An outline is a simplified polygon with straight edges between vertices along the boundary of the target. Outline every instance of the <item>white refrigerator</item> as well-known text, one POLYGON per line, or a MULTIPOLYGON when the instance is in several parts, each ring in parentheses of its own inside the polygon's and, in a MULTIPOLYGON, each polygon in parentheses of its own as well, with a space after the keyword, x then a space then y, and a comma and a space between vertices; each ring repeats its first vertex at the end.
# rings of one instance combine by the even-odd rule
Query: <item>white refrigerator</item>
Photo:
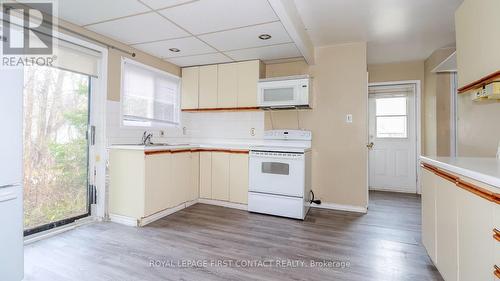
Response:
POLYGON ((22 131, 23 125, 22 121, 23 115, 23 71, 20 69, 5 69, 0 66, 0 182, 0 280, 7 281, 18 281, 24 279, 23 222, 23 205, 22 150, 23 144, 22 131))

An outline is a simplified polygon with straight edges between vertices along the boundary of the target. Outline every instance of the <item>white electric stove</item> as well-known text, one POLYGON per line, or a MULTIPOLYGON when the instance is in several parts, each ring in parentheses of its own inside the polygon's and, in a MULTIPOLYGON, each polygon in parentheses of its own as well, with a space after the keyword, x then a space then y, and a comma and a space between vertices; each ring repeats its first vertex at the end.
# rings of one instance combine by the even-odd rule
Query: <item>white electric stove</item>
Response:
POLYGON ((266 144, 251 147, 249 159, 249 180, 248 211, 253 212, 300 219, 304 219, 310 207, 311 179, 311 145, 312 135, 310 131, 294 130, 274 130, 265 132, 264 137, 266 144))

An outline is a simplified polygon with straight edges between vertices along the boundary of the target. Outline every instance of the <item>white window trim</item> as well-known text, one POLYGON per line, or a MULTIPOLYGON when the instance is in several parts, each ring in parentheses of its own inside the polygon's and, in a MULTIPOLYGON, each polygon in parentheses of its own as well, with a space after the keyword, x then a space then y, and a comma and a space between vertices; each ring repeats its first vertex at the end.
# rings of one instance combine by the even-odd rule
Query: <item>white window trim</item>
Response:
POLYGON ((178 128, 182 128, 181 104, 182 106, 181 83, 181 77, 165 71, 156 68, 125 57, 121 57, 120 82, 120 128, 127 130, 127 129, 134 130, 141 129, 139 130, 150 129, 159 129, 178 128), (178 80, 179 102, 179 123, 175 124, 174 123, 168 124, 161 124, 154 123, 150 126, 139 126, 125 125, 124 122, 123 105, 124 85, 124 81, 123 77, 125 63, 133 64, 137 66, 142 67, 149 70, 178 80))

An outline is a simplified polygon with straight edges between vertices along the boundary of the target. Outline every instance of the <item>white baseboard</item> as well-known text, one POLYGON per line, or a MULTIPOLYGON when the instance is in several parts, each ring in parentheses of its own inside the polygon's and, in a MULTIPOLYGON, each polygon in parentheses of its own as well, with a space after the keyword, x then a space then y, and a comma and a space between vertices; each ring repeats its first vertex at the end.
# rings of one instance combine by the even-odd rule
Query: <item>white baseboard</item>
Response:
POLYGON ((110 221, 113 222, 124 225, 129 226, 137 226, 138 224, 138 220, 134 218, 129 217, 110 213, 109 216, 110 221))
POLYGON ((129 226, 144 226, 181 210, 196 204, 198 201, 197 199, 195 200, 189 201, 181 204, 172 208, 169 208, 156 213, 149 216, 141 219, 137 219, 125 216, 113 214, 109 215, 111 221, 117 223, 129 226))
POLYGON ((242 210, 248 210, 248 208, 246 204, 235 203, 231 202, 215 200, 211 199, 204 199, 200 198, 199 200, 198 198, 198 203, 213 205, 230 208, 242 210))
POLYGON ((323 203, 319 205, 313 203, 312 202, 311 207, 318 208, 334 210, 361 213, 367 213, 367 207, 356 206, 350 205, 346 205, 331 203, 323 203))
POLYGON ((411 187, 409 188, 400 188, 374 187, 369 187, 369 190, 372 191, 379 191, 392 192, 405 193, 416 194, 417 192, 416 188, 411 187))

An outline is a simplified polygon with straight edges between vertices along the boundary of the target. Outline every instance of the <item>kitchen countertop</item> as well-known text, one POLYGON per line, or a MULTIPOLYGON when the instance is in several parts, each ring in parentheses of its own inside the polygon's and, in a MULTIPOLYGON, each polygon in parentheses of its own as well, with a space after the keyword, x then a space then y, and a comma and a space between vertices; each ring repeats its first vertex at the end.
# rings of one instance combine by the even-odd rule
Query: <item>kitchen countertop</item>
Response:
POLYGON ((477 157, 448 157, 426 156, 420 156, 420 161, 457 174, 482 182, 495 187, 500 188, 500 159, 495 158, 477 157))
POLYGON ((223 149, 228 150, 249 150, 250 145, 236 144, 174 144, 168 145, 159 145, 157 146, 153 145, 149 146, 128 144, 118 144, 109 146, 109 149, 122 149, 129 150, 152 151, 170 151, 174 150, 197 149, 214 149, 214 150, 218 149, 223 150, 223 149))

